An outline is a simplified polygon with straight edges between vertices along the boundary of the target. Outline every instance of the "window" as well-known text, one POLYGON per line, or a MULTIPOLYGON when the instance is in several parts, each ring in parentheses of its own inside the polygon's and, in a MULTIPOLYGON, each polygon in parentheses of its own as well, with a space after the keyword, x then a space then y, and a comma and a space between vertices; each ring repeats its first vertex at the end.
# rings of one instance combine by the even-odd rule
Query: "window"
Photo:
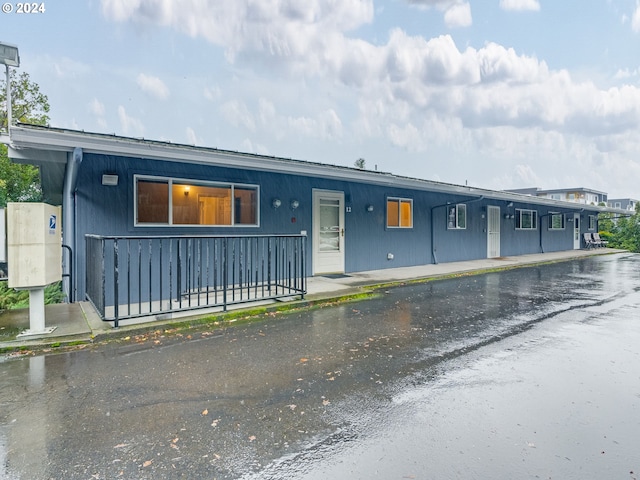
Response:
POLYGON ((258 226, 258 186, 194 181, 151 177, 135 176, 135 196, 136 200, 135 225, 144 225, 148 224, 180 226, 191 225, 224 226, 258 226))
POLYGON ((466 204, 459 204, 457 205, 452 205, 448 206, 447 211, 447 229, 466 229, 466 204))
POLYGON ((412 219, 413 201, 410 199, 388 197, 387 200, 387 227, 392 228, 413 228, 412 219))
POLYGON ((537 230, 537 211, 525 209, 516 209, 515 222, 515 228, 519 230, 537 230))
POLYGON ((596 216, 594 215, 589 215, 588 218, 588 229, 591 230, 595 230, 596 226, 596 216))
POLYGON ((550 213, 548 220, 548 230, 563 230, 565 227, 565 215, 558 213, 550 213))

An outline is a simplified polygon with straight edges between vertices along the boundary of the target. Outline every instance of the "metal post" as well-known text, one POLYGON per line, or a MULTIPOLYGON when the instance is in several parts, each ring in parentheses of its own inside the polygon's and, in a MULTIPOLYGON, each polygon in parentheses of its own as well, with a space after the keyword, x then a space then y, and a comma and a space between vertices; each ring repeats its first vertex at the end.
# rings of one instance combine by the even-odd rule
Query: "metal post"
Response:
POLYGON ((10 80, 9 65, 5 65, 6 73, 6 92, 7 114, 7 133, 9 133, 9 129, 12 121, 12 110, 11 95, 10 80))
POLYGON ((44 287, 29 288, 29 312, 30 328, 20 333, 18 337, 48 334, 54 331, 56 327, 45 328, 45 302, 44 287))

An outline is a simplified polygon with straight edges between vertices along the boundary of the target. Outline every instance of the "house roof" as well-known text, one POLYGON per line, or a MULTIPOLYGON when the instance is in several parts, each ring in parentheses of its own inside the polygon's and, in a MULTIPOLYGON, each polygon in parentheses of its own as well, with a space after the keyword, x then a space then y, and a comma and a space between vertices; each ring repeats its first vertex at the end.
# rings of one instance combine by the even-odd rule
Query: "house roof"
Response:
POLYGON ((610 208, 578 204, 503 191, 498 191, 397 175, 391 173, 284 158, 144 139, 32 125, 20 124, 11 128, 9 137, 3 136, 0 141, 9 145, 9 156, 13 161, 40 166, 42 184, 47 201, 58 204, 62 202, 64 174, 68 154, 76 148, 81 148, 84 153, 104 154, 176 162, 181 162, 292 174, 427 191, 448 193, 461 196, 460 201, 481 197, 489 199, 553 206, 568 211, 615 211, 610 208))

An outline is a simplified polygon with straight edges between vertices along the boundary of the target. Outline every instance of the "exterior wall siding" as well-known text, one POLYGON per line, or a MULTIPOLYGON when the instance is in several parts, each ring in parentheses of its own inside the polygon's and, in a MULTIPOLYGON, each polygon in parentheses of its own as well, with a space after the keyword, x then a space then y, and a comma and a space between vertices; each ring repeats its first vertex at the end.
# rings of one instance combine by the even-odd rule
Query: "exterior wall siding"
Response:
MULTIPOLYGON (((432 240, 436 261, 445 262, 487 258, 487 205, 500 206, 501 255, 506 256, 540 252, 541 238, 544 251, 573 249, 573 223, 566 221, 566 229, 559 231, 547 231, 547 207, 523 203, 508 207, 507 202, 487 199, 479 201, 473 197, 430 192, 289 174, 236 169, 205 165, 90 154, 85 154, 79 169, 76 196, 76 244, 77 298, 84 298, 85 284, 85 235, 219 235, 296 234, 307 231, 307 271, 312 272, 312 189, 324 189, 344 192, 347 211, 345 215, 345 272, 351 272, 426 264, 432 263, 432 240), (260 194, 260 225, 256 227, 134 227, 134 178, 135 174, 258 185, 260 194), (413 199, 413 228, 386 228, 386 201, 389 196, 413 199), (515 231, 515 219, 504 219, 504 213, 514 213, 514 208, 529 208, 538 211, 538 231, 515 231), (446 203, 467 203, 467 229, 446 230, 446 203), (114 174, 119 176, 118 186, 102 186, 102 174, 114 174), (279 209, 274 209, 271 201, 277 197, 283 202, 279 209), (299 200, 299 207, 293 211, 289 206, 292 199, 299 200), (373 212, 366 211, 369 205, 373 206, 373 212), (389 253, 393 254, 393 261, 387 258, 389 253)), ((581 232, 588 228, 585 212, 581 232)))

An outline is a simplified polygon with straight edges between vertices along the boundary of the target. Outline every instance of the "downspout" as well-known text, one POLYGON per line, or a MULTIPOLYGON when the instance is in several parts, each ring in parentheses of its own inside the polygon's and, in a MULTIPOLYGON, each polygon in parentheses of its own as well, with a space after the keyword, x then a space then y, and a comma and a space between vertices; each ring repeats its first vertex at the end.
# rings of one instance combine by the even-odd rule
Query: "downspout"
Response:
POLYGON ((467 204, 483 200, 484 199, 484 195, 477 198, 465 201, 448 202, 444 204, 438 205, 431 207, 430 215, 431 227, 431 250, 433 262, 434 264, 438 264, 436 255, 434 241, 435 243, 434 230, 434 224, 433 213, 436 208, 446 207, 446 206, 458 204, 467 204))
POLYGON ((77 283, 77 262, 72 261, 76 253, 75 230, 75 193, 77 186, 77 179, 79 167, 83 159, 83 150, 77 146, 73 151, 67 155, 67 161, 63 189, 62 227, 63 239, 63 250, 66 254, 64 265, 63 287, 63 291, 66 295, 69 302, 74 302, 77 283))
POLYGON ((542 218, 551 216, 559 214, 580 213, 584 212, 584 207, 577 212, 574 210, 547 212, 546 214, 539 216, 539 226, 538 224, 539 232, 539 243, 540 253, 545 253, 544 250, 542 240, 542 228, 543 224, 541 220, 542 218))

